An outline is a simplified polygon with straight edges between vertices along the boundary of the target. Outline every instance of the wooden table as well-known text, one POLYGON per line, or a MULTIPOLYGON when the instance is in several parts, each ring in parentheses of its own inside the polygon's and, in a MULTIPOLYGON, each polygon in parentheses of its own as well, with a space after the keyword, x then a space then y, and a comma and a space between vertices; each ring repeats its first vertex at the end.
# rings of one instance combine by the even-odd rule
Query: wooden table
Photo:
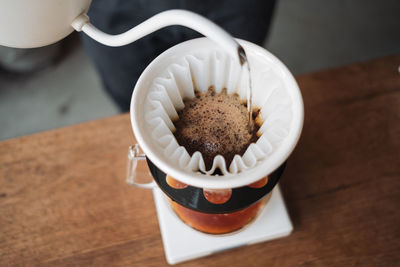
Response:
MULTIPOLYGON (((297 77, 305 102, 305 122, 302 137, 287 166, 281 185, 294 226, 294 231, 289 237, 265 243, 235 249, 185 263, 188 266, 393 266, 400 264, 400 79, 398 71, 400 54, 367 62, 297 77)), ((0 266, 164 266, 166 262, 151 191, 130 187, 125 182, 126 153, 128 146, 134 142, 128 115, 119 116, 10 140, 0 143, 0 266)))

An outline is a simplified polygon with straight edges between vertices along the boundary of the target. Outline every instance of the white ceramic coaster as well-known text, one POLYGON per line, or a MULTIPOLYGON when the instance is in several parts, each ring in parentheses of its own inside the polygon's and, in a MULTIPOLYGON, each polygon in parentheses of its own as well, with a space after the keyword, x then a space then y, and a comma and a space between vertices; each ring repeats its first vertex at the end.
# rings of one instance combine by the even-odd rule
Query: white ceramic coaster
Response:
POLYGON ((165 196, 160 189, 156 188, 153 191, 162 238, 167 261, 170 264, 174 264, 208 255, 224 250, 241 246, 257 243, 282 237, 289 235, 293 229, 293 227, 289 217, 278 185, 274 189, 270 200, 255 221, 245 228, 237 233, 224 235, 211 235, 200 232, 193 229, 181 221, 173 211, 169 205, 165 196))

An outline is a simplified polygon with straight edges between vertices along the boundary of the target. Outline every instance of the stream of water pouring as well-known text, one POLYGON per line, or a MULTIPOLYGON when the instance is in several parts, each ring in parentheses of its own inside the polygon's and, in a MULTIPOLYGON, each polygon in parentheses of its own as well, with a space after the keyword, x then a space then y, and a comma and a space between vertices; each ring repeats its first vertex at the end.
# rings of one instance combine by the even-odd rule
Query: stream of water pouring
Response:
POLYGON ((251 79, 250 66, 244 49, 240 46, 239 45, 238 52, 239 58, 242 68, 246 67, 248 72, 248 78, 249 76, 248 82, 248 86, 246 91, 247 101, 248 123, 249 131, 250 132, 252 132, 254 126, 253 123, 252 115, 253 111, 252 106, 252 84, 251 79))

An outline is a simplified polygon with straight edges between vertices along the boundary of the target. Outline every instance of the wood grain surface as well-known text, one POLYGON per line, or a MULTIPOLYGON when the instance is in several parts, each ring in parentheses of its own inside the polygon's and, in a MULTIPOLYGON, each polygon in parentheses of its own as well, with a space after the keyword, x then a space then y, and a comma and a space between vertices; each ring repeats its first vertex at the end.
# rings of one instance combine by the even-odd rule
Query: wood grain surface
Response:
MULTIPOLYGON (((400 55, 398 55, 297 77, 305 101, 305 122, 302 137, 288 164, 281 181, 281 186, 294 226, 294 232, 286 238, 235 249, 181 264, 187 266, 400 266, 400 75, 398 71, 400 55)), ((166 262, 151 191, 128 186, 125 181, 127 147, 134 142, 131 131, 129 118, 127 114, 1 142, 0 147, 0 266, 165 266, 166 262)))

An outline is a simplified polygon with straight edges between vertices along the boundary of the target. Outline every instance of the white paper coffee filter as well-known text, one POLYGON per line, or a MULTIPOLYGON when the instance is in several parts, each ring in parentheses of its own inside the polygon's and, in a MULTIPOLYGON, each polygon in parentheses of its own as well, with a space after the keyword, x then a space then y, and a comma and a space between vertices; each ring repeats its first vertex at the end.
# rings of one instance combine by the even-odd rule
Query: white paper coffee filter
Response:
POLYGON ((173 122, 178 119, 178 111, 184 108, 183 99, 195 97, 195 89, 205 93, 210 86, 214 86, 218 94, 225 87, 229 94, 237 92, 243 100, 247 98, 246 94, 248 85, 248 71, 233 60, 230 56, 220 49, 212 49, 202 51, 196 51, 176 59, 155 77, 151 85, 144 103, 145 111, 145 122, 152 139, 159 147, 163 155, 163 160, 177 166, 182 169, 211 175, 216 168, 220 169, 223 175, 234 175, 255 166, 269 157, 279 146, 289 133, 292 119, 291 99, 282 83, 278 78, 273 69, 264 65, 260 67, 255 57, 249 59, 252 70, 253 88, 253 105, 260 108, 263 121, 259 131, 261 135, 255 144, 251 144, 242 156, 236 155, 229 166, 226 166, 226 161, 222 155, 215 156, 211 170, 206 170, 201 152, 195 152, 191 157, 184 147, 179 145, 173 134, 175 128, 173 122))

